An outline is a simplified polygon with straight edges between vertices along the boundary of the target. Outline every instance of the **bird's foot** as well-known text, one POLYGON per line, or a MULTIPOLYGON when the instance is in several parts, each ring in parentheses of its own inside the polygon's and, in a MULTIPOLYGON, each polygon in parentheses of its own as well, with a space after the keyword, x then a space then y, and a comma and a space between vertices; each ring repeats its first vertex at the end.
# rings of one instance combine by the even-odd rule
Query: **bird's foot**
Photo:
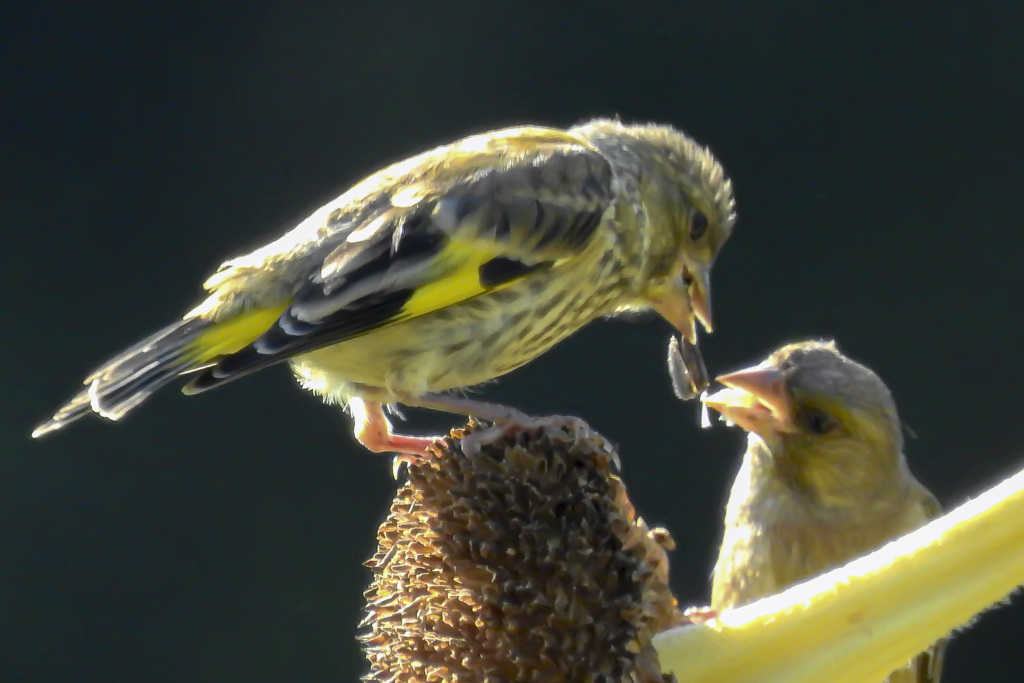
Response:
MULTIPOLYGON (((615 454, 614 446, 590 428, 586 422, 577 417, 561 415, 538 417, 529 415, 517 409, 508 406, 440 393, 428 393, 420 396, 402 396, 397 400, 404 405, 419 407, 468 416, 486 422, 490 422, 491 426, 478 428, 463 437, 460 441, 461 451, 470 458, 478 455, 482 447, 492 445, 506 438, 513 433, 526 430, 541 430, 547 432, 567 430, 578 440, 600 440, 602 449, 615 454)), ((616 453, 614 463, 615 469, 620 468, 616 453)))
POLYGON ((436 456, 431 448, 436 443, 445 437, 442 436, 430 437, 419 437, 393 434, 389 434, 386 440, 374 443, 371 449, 378 453, 393 453, 392 466, 392 477, 397 480, 400 476, 404 466, 418 464, 436 456))
POLYGON ((433 444, 444 437, 420 437, 395 434, 384 412, 382 404, 360 399, 353 399, 348 403, 354 419, 354 435, 363 446, 375 453, 396 453, 392 465, 392 472, 397 480, 403 464, 413 464, 434 456, 432 448, 433 444))
POLYGON ((692 606, 685 609, 682 614, 683 618, 690 623, 695 624, 702 624, 718 618, 719 612, 708 606, 692 606))
POLYGON ((493 426, 477 430, 463 437, 461 441, 461 448, 464 454, 470 457, 477 455, 482 447, 492 445, 506 438, 513 433, 523 431, 538 431, 554 437, 564 437, 564 431, 569 431, 575 440, 600 440, 602 449, 614 455, 613 464, 616 470, 620 469, 617 452, 609 441, 597 433, 583 420, 577 417, 564 415, 544 416, 531 416, 509 409, 518 414, 513 418, 495 421, 493 426))
MULTIPOLYGON (((432 452, 428 452, 416 454, 396 452, 392 460, 392 475, 395 480, 398 480, 404 467, 421 463, 434 456, 432 452)), ((431 444, 443 437, 436 437, 436 439, 423 439, 429 440, 431 444)))
POLYGON ((421 407, 471 417, 496 424, 519 424, 527 422, 532 419, 529 415, 508 406, 462 397, 436 393, 429 393, 416 397, 401 397, 400 402, 405 405, 421 407))

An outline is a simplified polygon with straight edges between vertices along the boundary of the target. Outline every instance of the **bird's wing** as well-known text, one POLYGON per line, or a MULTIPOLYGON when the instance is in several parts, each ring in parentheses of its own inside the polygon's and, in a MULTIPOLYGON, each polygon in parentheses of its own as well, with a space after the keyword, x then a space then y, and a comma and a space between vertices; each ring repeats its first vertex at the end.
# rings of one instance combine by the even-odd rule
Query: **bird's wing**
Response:
MULTIPOLYGON (((940 683, 941 671, 948 639, 943 638, 915 657, 907 667, 890 675, 886 683, 940 683)), ((911 496, 911 516, 918 520, 910 525, 910 529, 916 528, 922 524, 941 515, 942 511, 940 503, 926 488, 914 480, 911 496)))
MULTIPOLYGON (((299 283, 295 295, 273 325, 245 347, 201 372, 187 389, 192 392, 201 391, 294 356, 442 309, 503 287, 539 269, 551 268, 580 254, 589 245, 613 201, 613 171, 607 160, 584 140, 554 129, 526 128, 473 137, 391 167, 370 178, 339 199, 339 209, 325 214, 333 224, 325 227, 310 268, 299 283)), ((222 278, 216 281, 239 290, 238 279, 222 278)))
MULTIPOLYGON (((917 676, 915 683, 939 683, 941 678, 941 672, 946 648, 949 640, 945 638, 936 642, 927 650, 915 658, 913 666, 916 670, 917 676)), ((934 519, 942 515, 942 509, 940 503, 930 491, 920 486, 920 502, 922 510, 927 520, 934 519)))
POLYGON ((911 666, 916 677, 912 679, 913 683, 939 683, 941 676, 941 672, 947 640, 943 639, 915 658, 911 666))

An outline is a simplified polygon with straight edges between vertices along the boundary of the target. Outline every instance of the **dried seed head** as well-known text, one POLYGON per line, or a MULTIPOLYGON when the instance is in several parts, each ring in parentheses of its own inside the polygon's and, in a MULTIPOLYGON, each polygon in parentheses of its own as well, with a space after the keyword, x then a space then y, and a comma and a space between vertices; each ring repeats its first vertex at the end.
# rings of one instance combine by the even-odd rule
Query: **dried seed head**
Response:
POLYGON ((377 554, 367 563, 375 575, 366 595, 366 633, 361 638, 371 666, 365 681, 394 683, 514 681, 663 683, 673 678, 661 675, 651 636, 678 621, 676 602, 669 589, 666 550, 672 543, 665 530, 650 530, 634 511, 621 480, 611 473, 616 456, 605 440, 571 419, 552 417, 515 430, 487 429, 471 423, 465 430, 454 430, 432 458, 410 468, 408 483, 398 491, 388 517, 379 529, 377 554))

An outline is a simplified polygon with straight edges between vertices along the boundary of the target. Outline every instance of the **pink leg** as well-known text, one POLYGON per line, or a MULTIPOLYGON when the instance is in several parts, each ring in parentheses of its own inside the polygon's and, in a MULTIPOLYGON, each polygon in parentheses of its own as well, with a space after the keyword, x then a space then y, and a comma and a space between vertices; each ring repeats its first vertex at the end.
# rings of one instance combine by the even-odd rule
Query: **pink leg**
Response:
POLYGON ((401 462, 413 463, 424 458, 431 457, 431 453, 426 449, 441 437, 414 437, 394 434, 380 403, 354 398, 349 401, 349 407, 354 420, 354 434, 356 439, 369 450, 376 453, 397 452, 396 461, 401 462))

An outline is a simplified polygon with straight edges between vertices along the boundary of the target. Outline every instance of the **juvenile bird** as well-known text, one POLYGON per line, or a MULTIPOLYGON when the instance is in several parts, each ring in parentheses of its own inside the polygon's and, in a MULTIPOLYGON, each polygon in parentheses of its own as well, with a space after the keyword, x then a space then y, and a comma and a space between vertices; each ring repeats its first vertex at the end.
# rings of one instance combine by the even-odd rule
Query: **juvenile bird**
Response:
POLYGON ((630 125, 600 118, 566 130, 522 126, 476 135, 404 160, 373 174, 309 216, 290 232, 252 253, 226 262, 204 283, 209 297, 180 319, 109 360, 85 379, 86 388, 32 433, 36 438, 92 412, 117 421, 159 388, 189 374, 185 393, 198 393, 287 360, 302 386, 351 411, 356 438, 371 451, 400 453, 407 461, 423 455, 434 439, 393 434, 384 404, 426 407, 499 421, 522 417, 514 410, 444 393, 488 381, 530 361, 595 318, 629 310, 654 309, 691 342, 696 341, 695 318, 711 331, 709 268, 734 228, 733 186, 712 154, 681 132, 664 125, 630 125))
MULTIPOLYGON (((704 403, 749 433, 743 461, 730 492, 726 512, 724 536, 713 575, 711 610, 718 612, 766 596, 864 554, 940 515, 938 500, 911 475, 904 456, 901 423, 888 388, 873 371, 841 354, 834 343, 810 341, 783 346, 759 365, 716 378, 728 388, 707 397, 704 403)), ((945 641, 941 641, 887 678, 890 683, 938 683, 945 641)))

